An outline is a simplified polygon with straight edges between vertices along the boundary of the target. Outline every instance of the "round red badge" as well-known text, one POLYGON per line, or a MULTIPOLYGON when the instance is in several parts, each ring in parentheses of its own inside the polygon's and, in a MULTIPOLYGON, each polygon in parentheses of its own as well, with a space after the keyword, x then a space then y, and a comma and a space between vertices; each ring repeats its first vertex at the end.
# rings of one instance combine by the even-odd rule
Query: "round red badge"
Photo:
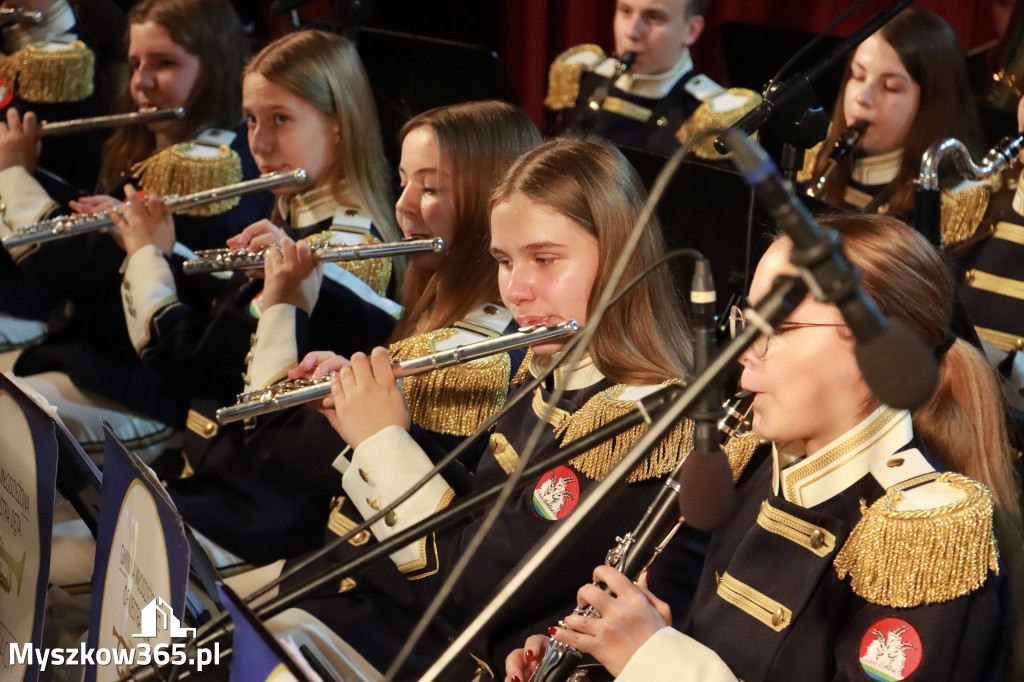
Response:
POLYGON ((892 617, 879 620, 868 628, 862 639, 859 650, 859 660, 864 671, 871 679, 887 681, 903 680, 909 677, 919 666, 923 653, 922 644, 918 632, 906 621, 892 617))
POLYGON ((578 474, 566 466, 559 466, 542 475, 535 486, 533 497, 533 505, 536 514, 545 520, 558 520, 567 516, 577 504, 580 490, 578 474))

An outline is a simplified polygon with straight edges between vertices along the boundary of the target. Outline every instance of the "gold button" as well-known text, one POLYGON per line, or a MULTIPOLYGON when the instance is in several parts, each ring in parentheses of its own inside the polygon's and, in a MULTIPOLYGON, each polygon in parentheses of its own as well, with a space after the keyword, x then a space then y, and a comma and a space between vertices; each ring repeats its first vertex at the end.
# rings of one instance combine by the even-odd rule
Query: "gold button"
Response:
POLYGON ((379 510, 381 503, 380 497, 376 498, 366 498, 366 502, 370 507, 371 509, 375 510, 379 510))
POLYGON ((358 547, 365 544, 370 540, 371 534, 369 530, 364 530, 352 537, 349 541, 350 545, 358 547))
POLYGON ((662 116, 657 119, 656 124, 659 127, 663 127, 667 125, 668 121, 667 117, 663 116, 662 116))
POLYGON ((886 465, 891 468, 897 468, 901 466, 905 463, 905 459, 901 457, 894 457, 887 461, 886 465))
POLYGON ((241 374, 241 378, 244 384, 248 384, 249 380, 249 376, 246 372, 242 372, 241 374))
POLYGON ((208 423, 203 426, 202 430, 205 435, 212 435, 216 430, 216 424, 208 423))
POLYGON ((967 272, 965 276, 965 280, 969 283, 973 283, 973 282, 975 278, 974 272, 975 271, 971 270, 967 272))
POLYGON ((772 617, 772 622, 773 626, 778 626, 783 622, 784 618, 784 614, 783 610, 779 607, 774 613, 772 617))
POLYGON ((126 279, 124 279, 122 283, 123 288, 126 290, 130 290, 131 288, 130 281, 126 279))
POLYGON ((492 305, 486 305, 483 309, 484 313, 489 316, 493 316, 498 314, 499 310, 496 306, 492 305))
POLYGON ((824 544, 824 535, 823 531, 819 529, 815 529, 810 536, 810 543, 813 549, 817 549, 821 548, 824 544))
POLYGON ((396 525, 398 521, 397 513, 393 509, 385 514, 384 518, 385 522, 388 527, 392 527, 396 525))
POLYGON ((597 102, 593 100, 589 102, 589 108, 594 111, 598 110, 600 106, 597 102))
POLYGON ((256 343, 256 333, 254 332, 250 334, 250 346, 256 343))
POLYGON ((361 468, 357 470, 360 476, 365 482, 369 482, 370 478, 370 474, 365 470, 361 468))
POLYGON ((1024 338, 1020 337, 1019 336, 1016 340, 1014 345, 1016 350, 1024 350, 1024 338))
POLYGON ((253 353, 250 349, 250 351, 246 353, 244 360, 245 363, 248 364, 252 362, 254 355, 253 357, 253 353))
POLYGON ((133 300, 132 296, 128 293, 126 291, 125 296, 125 300, 129 305, 133 304, 133 300))
POLYGON ((352 217, 358 215, 358 211, 350 208, 345 211, 345 215, 349 217, 352 217))
POLYGON ((131 317, 136 317, 136 310, 133 305, 129 304, 128 307, 128 312, 131 317))
POLYGON ((339 594, 344 593, 353 589, 356 587, 356 582, 351 578, 347 577, 341 580, 338 591, 339 594))

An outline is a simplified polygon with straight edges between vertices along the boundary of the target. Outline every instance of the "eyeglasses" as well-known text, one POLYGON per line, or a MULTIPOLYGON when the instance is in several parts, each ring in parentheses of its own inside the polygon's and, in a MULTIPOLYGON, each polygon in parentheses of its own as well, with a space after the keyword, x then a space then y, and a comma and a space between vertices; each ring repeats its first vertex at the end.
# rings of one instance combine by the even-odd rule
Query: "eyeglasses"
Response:
MULTIPOLYGON (((771 338, 781 333, 795 329, 817 327, 845 327, 845 324, 837 323, 818 323, 786 322, 776 326, 774 334, 761 334, 752 344, 749 349, 758 359, 764 358, 767 353, 771 338)), ((737 306, 732 306, 730 310, 730 333, 733 338, 739 335, 748 325, 748 321, 744 315, 742 309, 737 306)))

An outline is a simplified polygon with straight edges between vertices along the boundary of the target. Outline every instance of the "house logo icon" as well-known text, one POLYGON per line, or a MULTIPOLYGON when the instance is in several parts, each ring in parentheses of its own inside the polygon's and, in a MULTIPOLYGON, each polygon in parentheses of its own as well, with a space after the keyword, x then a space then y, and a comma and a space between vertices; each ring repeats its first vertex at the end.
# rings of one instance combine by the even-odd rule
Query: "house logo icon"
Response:
POLYGON ((141 624, 142 632, 132 636, 138 638, 148 638, 157 636, 158 630, 167 630, 172 638, 181 637, 195 636, 196 628, 182 628, 178 618, 174 616, 172 607, 161 597, 155 597, 141 612, 141 624))

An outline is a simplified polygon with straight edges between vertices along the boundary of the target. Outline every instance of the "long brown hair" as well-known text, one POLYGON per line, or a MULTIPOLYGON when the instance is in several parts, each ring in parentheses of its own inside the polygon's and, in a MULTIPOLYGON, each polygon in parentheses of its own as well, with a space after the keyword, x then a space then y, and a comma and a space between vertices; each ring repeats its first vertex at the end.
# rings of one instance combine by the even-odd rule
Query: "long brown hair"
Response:
POLYGON ((244 75, 258 74, 307 102, 339 127, 339 140, 335 147, 329 172, 334 181, 345 180, 352 199, 369 215, 385 241, 397 240, 402 236, 396 224, 389 189, 390 185, 379 124, 372 94, 365 71, 353 44, 342 36, 322 31, 301 31, 286 35, 272 42, 255 55, 245 68, 244 75))
POLYGON ((515 159, 542 142, 538 130, 526 114, 517 107, 497 101, 482 101, 436 108, 418 115, 408 121, 399 132, 401 141, 412 131, 422 127, 430 128, 435 134, 440 151, 440 164, 454 199, 456 221, 453 244, 447 245, 441 268, 435 270, 410 264, 402 294, 403 312, 392 338, 403 339, 414 333, 450 326, 482 302, 499 300, 496 263, 489 253, 489 199, 491 191, 515 159))
MULTIPOLYGON (((919 173, 922 155, 930 145, 945 138, 953 137, 959 139, 975 153, 980 149, 982 139, 980 119, 970 87, 964 54, 955 31, 938 15, 928 10, 913 8, 903 11, 877 32, 893 48, 912 79, 920 88, 920 99, 914 121, 904 141, 902 162, 894 182, 895 191, 888 203, 888 212, 900 216, 911 216, 914 207, 915 189, 912 183, 919 173)), ((852 55, 846 69, 834 108, 829 134, 816 161, 814 178, 821 176, 834 143, 846 131, 844 94, 852 73, 852 55)), ((822 198, 833 205, 840 205, 853 168, 853 158, 847 157, 832 173, 823 191, 822 198)))
MULTIPOLYGON (((171 142, 179 142, 193 138, 205 128, 216 127, 231 130, 241 123, 241 89, 240 74, 248 54, 248 47, 240 21, 229 0, 143 0, 132 7, 127 17, 130 26, 151 21, 162 27, 174 43, 199 59, 201 71, 185 105, 186 113, 180 138, 171 142)), ((122 182, 125 174, 133 164, 146 158, 156 151, 156 136, 142 125, 121 127, 111 135, 104 145, 98 188, 102 192, 110 192, 122 182)), ((127 86, 118 98, 118 107, 122 112, 136 109, 127 86)))
MULTIPOLYGON (((525 155, 516 162, 492 196, 492 207, 521 195, 574 221, 597 238, 599 247, 599 266, 587 308, 592 311, 602 292, 645 203, 646 195, 636 171, 613 145, 595 138, 580 139, 562 138, 552 140, 525 155)), ((603 318, 589 348, 595 363, 605 376, 619 383, 647 384, 685 376, 692 360, 692 340, 682 314, 682 306, 674 291, 667 267, 657 269, 628 292, 603 318)), ((651 218, 624 274, 623 284, 630 281, 665 251, 664 238, 656 218, 651 218)))
MULTIPOLYGON (((940 358, 940 384, 930 401, 912 412, 915 431, 943 460, 948 467, 985 484, 991 490, 997 506, 996 527, 1002 553, 1011 570, 1017 620, 1015 656, 1022 656, 1021 638, 1024 633, 1024 595, 1019 589, 1024 578, 1024 539, 1022 535, 1021 483, 1014 467, 1015 456, 1006 431, 1005 412, 996 374, 979 350, 959 338, 940 358)), ((836 215, 822 218, 821 224, 840 232, 848 259, 863 271, 862 286, 886 316, 901 320, 929 347, 940 349, 950 333, 954 296, 954 278, 942 257, 920 234, 894 218, 881 215, 836 215)))

